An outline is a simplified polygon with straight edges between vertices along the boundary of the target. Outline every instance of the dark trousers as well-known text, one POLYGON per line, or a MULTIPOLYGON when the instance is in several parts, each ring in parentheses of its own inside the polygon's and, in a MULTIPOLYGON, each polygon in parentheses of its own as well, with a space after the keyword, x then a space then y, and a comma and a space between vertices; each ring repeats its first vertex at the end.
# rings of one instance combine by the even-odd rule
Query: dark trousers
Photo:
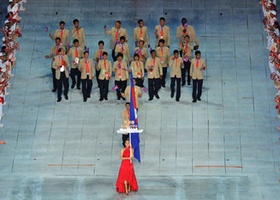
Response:
POLYGON ((100 86, 100 82, 99 78, 98 78, 100 74, 100 70, 95 69, 97 70, 95 70, 95 75, 98 86, 99 88, 100 86))
POLYGON ((191 82, 190 73, 190 69, 191 63, 190 61, 186 62, 184 60, 184 67, 185 68, 181 69, 182 75, 182 85, 185 85, 186 83, 186 72, 188 73, 187 76, 187 81, 189 85, 191 82))
POLYGON ((119 86, 118 87, 117 91, 116 89, 117 98, 120 99, 121 97, 121 91, 123 94, 127 86, 127 81, 115 81, 115 85, 119 86))
POLYGON ((56 69, 52 68, 51 67, 52 73, 53 85, 53 89, 56 90, 57 90, 57 81, 55 77, 56 75, 56 69))
POLYGON ((163 68, 163 73, 161 81, 161 86, 165 87, 166 82, 167 68, 168 67, 163 67, 162 70, 163 68))
POLYGON ((175 81, 176 83, 176 100, 179 100, 180 99, 181 91, 181 78, 177 78, 176 76, 172 78, 171 79, 171 87, 170 85, 171 89, 171 95, 173 98, 175 91, 175 81))
POLYGON ((203 79, 193 79, 193 90, 192 94, 193 100, 195 100, 196 102, 197 98, 200 98, 202 94, 203 79))
POLYGON ((154 78, 152 79, 148 79, 148 84, 149 98, 152 99, 153 99, 154 95, 157 95, 158 93, 159 88, 160 90, 160 79, 158 78, 154 78))
POLYGON ((58 90, 57 94, 57 98, 60 99, 61 99, 62 91, 62 84, 64 88, 64 95, 66 96, 68 95, 69 85, 69 79, 66 77, 65 72, 66 71, 60 73, 60 79, 56 79, 57 81, 57 90, 58 90))
POLYGON ((103 99, 108 97, 108 90, 109 84, 109 80, 103 79, 105 80, 99 80, 99 85, 100 83, 99 87, 100 93, 100 98, 103 99))
POLYGON ((112 56, 114 63, 117 59, 117 57, 115 55, 115 46, 114 49, 112 51, 112 56))
POLYGON ((71 68, 70 76, 72 80, 72 86, 75 86, 77 83, 77 88, 80 88, 81 78, 81 73, 78 68, 71 68), (74 76, 77 76, 77 80, 76 82, 76 77, 74 76))
POLYGON ((89 79, 89 75, 88 74, 86 79, 82 79, 81 81, 82 83, 82 89, 83 97, 84 101, 86 101, 88 97, 89 99, 92 88, 92 81, 93 80, 89 79))
POLYGON ((140 78, 136 78, 135 81, 136 81, 136 85, 142 88, 143 86, 144 88, 143 82, 144 84, 144 79, 140 78))

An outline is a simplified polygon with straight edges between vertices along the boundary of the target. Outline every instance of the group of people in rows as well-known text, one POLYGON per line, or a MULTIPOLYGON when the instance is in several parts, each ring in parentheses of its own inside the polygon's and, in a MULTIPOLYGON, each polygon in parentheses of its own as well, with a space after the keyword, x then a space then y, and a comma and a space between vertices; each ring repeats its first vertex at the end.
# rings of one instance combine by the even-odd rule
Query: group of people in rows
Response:
POLYGON ((49 36, 55 41, 55 45, 51 49, 50 54, 45 56, 45 58, 52 58, 53 92, 57 92, 57 102, 62 101, 62 90, 66 100, 68 100, 69 80, 69 75, 72 81, 71 86, 72 90, 76 87, 79 91, 82 84, 83 101, 85 102, 90 98, 94 77, 97 81, 100 94, 99 101, 108 100, 108 91, 110 78, 114 77, 115 86, 113 88, 116 92, 118 100, 127 98, 125 92, 130 71, 133 71, 133 75, 137 87, 141 88, 145 92, 147 90, 143 83, 146 74, 148 81, 148 86, 149 102, 155 98, 159 99, 159 89, 166 86, 166 79, 168 68, 170 66, 170 72, 171 82, 170 86, 171 90, 171 98, 176 97, 176 101, 180 101, 181 91, 181 86, 186 84, 191 85, 191 78, 193 81, 193 93, 192 95, 194 103, 201 100, 203 80, 203 72, 206 68, 205 60, 201 58, 201 52, 198 51, 199 43, 193 27, 188 25, 186 17, 181 20, 181 25, 177 29, 176 35, 179 47, 170 54, 170 29, 165 23, 165 18, 161 17, 159 21, 159 25, 155 26, 154 33, 156 40, 156 44, 154 50, 151 46, 147 27, 142 19, 138 19, 138 27, 135 28, 133 37, 135 44, 132 59, 130 48, 128 44, 129 37, 126 30, 122 26, 121 21, 116 21, 115 26, 108 30, 104 25, 104 34, 111 35, 110 46, 113 63, 109 60, 109 55, 108 51, 104 49, 104 40, 98 41, 98 47, 91 58, 87 47, 85 31, 81 26, 78 19, 73 20, 73 27, 71 31, 66 29, 64 20, 60 22, 59 27, 54 34, 50 33, 49 36), (72 39, 72 45, 70 45, 70 35, 72 39), (71 67, 70 71, 67 67, 71 67), (193 55, 195 50, 195 56, 193 55))
MULTIPOLYGON (((25 0, 8 0, 7 13, 6 17, 4 21, 4 25, 1 29, 2 39, 2 43, 0 53, 0 122, 4 116, 3 109, 3 105, 7 105, 6 96, 10 94, 7 92, 7 88, 11 87, 10 80, 14 75, 12 71, 16 64, 16 52, 19 48, 19 44, 20 43, 16 42, 17 38, 22 36, 21 33, 21 29, 22 29, 19 25, 21 19, 19 16, 19 12, 25 10, 22 3, 27 1, 25 0)), ((4 127, 4 123, 0 123, 0 127, 4 127)))

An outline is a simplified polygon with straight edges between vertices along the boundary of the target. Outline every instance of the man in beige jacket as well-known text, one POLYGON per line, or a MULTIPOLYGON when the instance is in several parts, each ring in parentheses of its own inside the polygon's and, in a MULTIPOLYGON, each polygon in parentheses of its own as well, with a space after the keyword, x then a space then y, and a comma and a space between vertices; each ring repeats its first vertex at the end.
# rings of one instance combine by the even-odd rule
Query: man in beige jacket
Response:
POLYGON ((171 78, 171 98, 175 97, 174 96, 175 90, 175 81, 176 83, 176 101, 178 101, 180 100, 181 92, 181 69, 184 68, 183 61, 181 57, 179 57, 179 52, 178 50, 174 50, 173 53, 174 54, 169 63, 169 65, 171 68, 170 76, 171 78))
POLYGON ((92 88, 92 81, 94 78, 94 65, 93 60, 89 58, 89 53, 90 52, 86 51, 84 53, 84 58, 82 59, 81 60, 79 64, 79 69, 81 73, 82 90, 83 96, 83 101, 86 102, 88 98, 92 97, 90 96, 92 88))
POLYGON ((126 40, 125 36, 121 36, 120 39, 120 43, 116 45, 115 50, 115 55, 116 57, 118 53, 122 53, 123 54, 123 58, 129 65, 130 61, 130 52, 128 44, 125 42, 126 40))
POLYGON ((155 29, 154 34, 156 38, 156 42, 155 46, 156 48, 159 44, 159 41, 160 39, 164 39, 165 41, 165 46, 170 47, 170 31, 169 27, 165 25, 165 18, 163 17, 161 17, 159 23, 159 25, 155 26, 155 29))
POLYGON ((193 80, 193 91, 192 93, 193 101, 191 102, 196 103, 197 101, 201 101, 202 89, 203 84, 203 80, 204 76, 202 70, 206 70, 206 65, 204 59, 201 58, 201 53, 200 51, 196 51, 195 53, 195 57, 191 62, 190 75, 193 80))
POLYGON ((95 62, 95 66, 96 70, 95 73, 98 86, 99 88, 100 86, 100 81, 98 77, 99 77, 100 70, 97 69, 98 65, 101 60, 103 60, 103 53, 108 51, 104 49, 104 45, 105 45, 104 41, 100 40, 98 43, 98 47, 100 47, 95 51, 93 59, 95 62))
POLYGON ((138 46, 140 41, 144 41, 145 43, 145 48, 147 44, 149 49, 150 45, 150 41, 147 27, 145 26, 144 25, 144 21, 141 19, 139 19, 138 22, 138 27, 134 28, 134 35, 135 47, 137 47, 138 46))
POLYGON ((59 26, 60 24, 60 28, 56 30, 54 34, 50 33, 49 35, 52 40, 55 40, 58 36, 61 40, 62 45, 67 51, 67 49, 70 44, 70 35, 69 30, 65 29, 65 23, 64 21, 60 21, 59 26))
POLYGON ((190 71, 191 61, 193 58, 193 46, 191 42, 190 43, 190 39, 189 35, 185 35, 180 47, 181 52, 184 63, 184 68, 182 70, 182 85, 183 87, 186 83, 186 72, 187 74, 187 82, 189 86, 191 84, 190 71))
POLYGON ((165 88, 167 71, 169 64, 170 56, 170 52, 169 48, 165 46, 165 41, 164 39, 160 39, 159 41, 159 45, 156 49, 156 55, 160 60, 161 65, 163 70, 163 73, 161 81, 161 86, 165 88))
POLYGON ((149 100, 150 101, 152 101, 154 96, 158 99, 160 98, 158 94, 158 92, 160 88, 161 81, 160 80, 162 77, 163 72, 162 71, 162 67, 160 61, 160 59, 156 57, 156 52, 157 51, 153 50, 151 52, 151 57, 147 59, 145 66, 145 67, 148 72, 148 76, 147 74, 148 82, 149 100))
POLYGON ((85 32, 83 28, 79 26, 79 21, 78 19, 74 19, 73 21, 74 29, 73 27, 71 31, 72 35, 72 39, 75 40, 73 39, 78 39, 79 41, 79 46, 83 48, 84 49, 86 49, 86 41, 85 32))
POLYGON ((111 35, 110 43, 110 47, 112 51, 112 55, 113 61, 116 61, 117 59, 115 55, 115 49, 116 45, 120 43, 120 37, 123 36, 127 39, 126 40, 127 43, 129 38, 125 28, 124 30, 121 26, 121 21, 119 21, 119 20, 115 22, 115 27, 112 27, 108 32, 105 24, 104 29, 105 34, 110 35, 111 35))
POLYGON ((69 61, 67 55, 65 55, 65 51, 63 47, 62 47, 57 51, 59 52, 58 55, 53 58, 53 62, 52 65, 56 70, 55 79, 56 77, 57 83, 57 91, 58 89, 57 96, 57 102, 60 102, 62 98, 61 99, 62 91, 62 84, 64 88, 64 96, 67 101, 68 99, 69 81, 69 68, 68 70, 69 65, 69 61))

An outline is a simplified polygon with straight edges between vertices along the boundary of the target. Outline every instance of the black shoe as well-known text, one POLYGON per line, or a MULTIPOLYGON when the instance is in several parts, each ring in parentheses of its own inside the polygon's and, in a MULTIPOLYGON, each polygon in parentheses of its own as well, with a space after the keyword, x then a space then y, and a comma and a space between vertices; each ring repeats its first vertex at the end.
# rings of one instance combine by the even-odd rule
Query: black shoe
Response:
POLYGON ((164 85, 166 84, 162 85, 163 88, 167 87, 164 85))
POLYGON ((76 88, 79 90, 82 88, 78 87, 76 88))
POLYGON ((64 95, 65 99, 68 100, 68 96, 66 95, 64 95))
POLYGON ((87 98, 90 98, 92 96, 88 95, 87 98))
POLYGON ((103 98, 100 98, 99 101, 103 101, 103 98))
POLYGON ((58 97, 57 102, 61 102, 61 100, 63 99, 59 98, 58 97))
POLYGON ((154 99, 152 98, 147 99, 150 101, 151 101, 154 99))
POLYGON ((85 102, 87 102, 87 99, 82 100, 85 102))
POLYGON ((72 84, 71 87, 71 89, 74 89, 75 85, 76 84, 72 84))
POLYGON ((108 98, 106 97, 103 99, 108 100, 108 98))
POLYGON ((185 86, 185 83, 182 83, 182 86, 185 86))
POLYGON ((197 101, 201 101, 201 98, 197 98, 197 101))
POLYGON ((125 100, 127 99, 123 97, 122 96, 122 100, 126 101, 125 100))
POLYGON ((181 100, 177 99, 175 100, 178 102, 181 100))
POLYGON ((120 100, 120 97, 118 97, 117 100, 120 100))
POLYGON ((198 101, 194 100, 191 102, 195 103, 198 101))
POLYGON ((159 95, 157 94, 154 96, 158 99, 160 99, 159 95))
POLYGON ((56 92, 56 89, 53 89, 52 92, 56 92))
POLYGON ((188 85, 191 85, 191 83, 188 83, 188 85))
POLYGON ((174 94, 171 94, 171 98, 174 98, 174 94))

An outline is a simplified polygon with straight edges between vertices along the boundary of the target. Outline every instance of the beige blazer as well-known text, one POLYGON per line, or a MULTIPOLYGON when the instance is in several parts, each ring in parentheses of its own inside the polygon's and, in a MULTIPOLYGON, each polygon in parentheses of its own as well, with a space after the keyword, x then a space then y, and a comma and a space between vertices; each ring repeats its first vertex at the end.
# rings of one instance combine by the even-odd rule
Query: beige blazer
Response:
MULTIPOLYGON (((108 35, 111 35, 110 46, 111 49, 114 50, 116 43, 116 32, 118 31, 117 28, 113 27, 112 26, 111 30, 104 32, 108 35)), ((126 29, 122 28, 120 28, 119 31, 119 38, 118 36, 119 40, 121 36, 125 36, 127 42, 129 38, 128 35, 126 31, 126 29)))
POLYGON ((66 78, 69 78, 69 71, 68 66, 69 68, 69 62, 68 57, 67 55, 63 55, 63 56, 58 55, 53 58, 53 61, 52 66, 55 70, 56 68, 56 72, 55 76, 58 81, 60 78, 61 71, 60 71, 62 67, 61 62, 65 62, 64 70, 66 78))
POLYGON ((139 56, 140 61, 144 62, 143 63, 144 65, 148 56, 148 49, 145 47, 144 46, 141 50, 139 47, 136 47, 134 50, 134 55, 137 51, 139 56))
POLYGON ((132 61, 130 66, 133 67, 133 77, 136 78, 144 78, 144 66, 143 62, 139 61, 135 62, 137 61, 132 61))
POLYGON ((181 48, 180 46, 179 50, 182 50, 182 55, 183 57, 187 57, 189 59, 190 63, 193 58, 193 47, 192 43, 188 43, 184 42, 182 43, 181 44, 181 48), (187 47, 188 45, 188 49, 187 47))
POLYGON ((161 62, 160 64, 160 60, 159 58, 155 58, 155 62, 153 62, 153 59, 152 58, 148 58, 146 62, 145 67, 147 71, 148 75, 147 74, 148 79, 159 78, 163 74, 162 69, 161 62), (154 65, 152 64, 154 63, 154 65))
POLYGON ((104 60, 100 60, 98 63, 97 68, 98 72, 99 70, 100 72, 98 79, 101 80, 106 80, 104 79, 109 80, 112 76, 112 65, 110 61, 108 60, 106 60, 106 65, 105 67, 104 60))
POLYGON ((69 43, 70 45, 70 35, 69 30, 65 29, 61 30, 63 29, 57 29, 53 35, 52 35, 51 39, 54 40, 58 37, 61 38, 62 44, 64 47, 65 49, 68 45, 69 43), (62 33, 63 30, 63 35, 62 33))
MULTIPOLYGON (((134 88, 135 94, 136 103, 135 107, 138 108, 138 97, 141 97, 142 96, 142 92, 139 86, 135 85, 134 84, 134 88)), ((131 87, 129 84, 126 88, 124 94, 125 92, 125 97, 127 102, 130 102, 130 95, 131 87)))
POLYGON ((129 47, 127 43, 122 44, 124 45, 120 44, 116 45, 115 50, 115 55, 116 57, 118 53, 123 53, 123 59, 128 63, 130 60, 130 52, 129 47), (122 48, 123 46, 123 50, 122 48))
POLYGON ((158 43, 160 39, 164 39, 165 41, 165 46, 170 46, 170 31, 169 27, 165 25, 163 29, 163 38, 161 35, 161 27, 162 26, 158 25, 154 27, 156 28, 155 29, 154 33, 156 37, 156 43, 155 45, 157 48, 158 44, 158 43))
POLYGON ((163 49, 160 48, 162 47, 157 47, 156 50, 156 54, 157 56, 160 60, 162 67, 167 67, 169 65, 170 55, 170 51, 168 47, 163 47, 163 49))
POLYGON ((94 64, 92 59, 88 58, 89 66, 89 72, 87 75, 86 71, 86 61, 85 63, 86 59, 84 58, 80 60, 79 66, 78 68, 81 73, 81 79, 86 79, 87 77, 88 74, 89 75, 89 79, 92 80, 94 77, 94 64))
POLYGON ((113 69, 115 73, 115 81, 124 81, 128 80, 129 77, 128 72, 127 62, 123 60, 121 63, 120 69, 118 65, 120 63, 117 61, 115 61, 113 65, 113 69))
POLYGON ((205 66, 206 69, 206 65, 204 59, 201 59, 200 58, 198 67, 196 67, 196 60, 195 58, 191 60, 190 75, 193 78, 191 79, 196 79, 200 80, 204 78, 203 72, 202 71, 205 66))
POLYGON ((85 32, 83 28, 79 28, 78 32, 76 29, 77 28, 73 28, 71 32, 72 34, 72 39, 75 40, 73 39, 78 39, 79 41, 79 46, 83 48, 84 49, 86 45, 86 43, 85 32))
POLYGON ((51 53, 47 56, 50 58, 54 58, 57 54, 58 56, 58 49, 62 47, 63 46, 58 46, 54 45, 56 46, 52 46, 50 52, 51 53))
POLYGON ((179 56, 176 60, 173 56, 170 60, 169 65, 171 68, 170 77, 173 78, 176 76, 176 78, 180 78, 182 77, 181 73, 181 69, 184 68, 183 61, 184 60, 180 57, 179 56))
POLYGON ((96 63, 97 62, 100 60, 104 59, 103 58, 103 52, 107 52, 107 50, 103 49, 99 49, 95 51, 93 59, 96 63), (101 56, 101 59, 100 58, 101 56))
POLYGON ((190 39, 191 43, 195 43, 195 45, 199 45, 199 42, 196 35, 195 31, 193 27, 189 25, 187 27, 187 32, 185 33, 183 32, 184 28, 182 25, 177 27, 176 36, 179 41, 179 43, 184 40, 184 36, 187 35, 191 36, 190 37, 190 39))
POLYGON ((142 40, 146 43, 144 45, 146 46, 150 44, 150 41, 147 27, 145 26, 143 26, 142 29, 142 37, 140 37, 140 27, 138 27, 134 28, 134 41, 137 42, 140 40, 142 40))
POLYGON ((74 65, 76 57, 76 46, 75 48, 74 46, 70 48, 68 52, 68 56, 70 57, 72 61, 71 64, 71 68, 76 69, 79 64, 81 58, 82 59, 83 57, 83 49, 81 47, 77 47, 78 55, 79 62, 75 65, 77 66, 74 65))

